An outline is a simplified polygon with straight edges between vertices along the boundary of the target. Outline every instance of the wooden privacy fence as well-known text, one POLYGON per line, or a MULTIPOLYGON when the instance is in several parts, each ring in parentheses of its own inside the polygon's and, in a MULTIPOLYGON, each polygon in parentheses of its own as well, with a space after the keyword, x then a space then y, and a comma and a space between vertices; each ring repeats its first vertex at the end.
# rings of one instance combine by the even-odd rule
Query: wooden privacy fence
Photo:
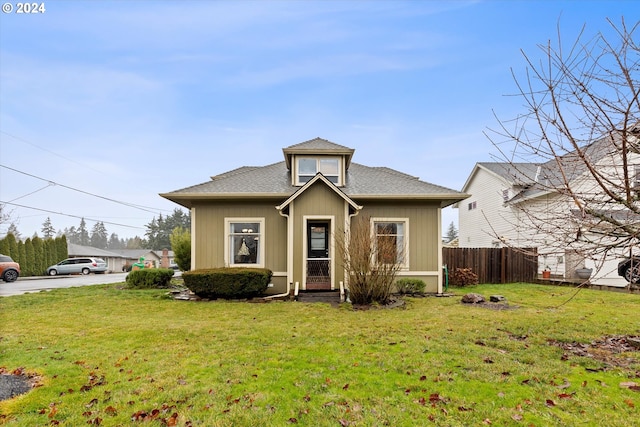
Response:
POLYGON ((538 265, 537 248, 443 248, 443 264, 447 266, 450 276, 458 268, 470 268, 478 277, 479 283, 498 283, 531 282, 535 281, 537 277, 538 265))

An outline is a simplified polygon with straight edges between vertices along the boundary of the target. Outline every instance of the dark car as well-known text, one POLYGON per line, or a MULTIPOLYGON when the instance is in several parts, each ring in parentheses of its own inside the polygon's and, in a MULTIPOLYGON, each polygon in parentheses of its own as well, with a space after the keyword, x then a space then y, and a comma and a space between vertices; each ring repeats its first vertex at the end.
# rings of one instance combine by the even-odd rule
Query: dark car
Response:
POLYGON ((64 274, 82 274, 86 275, 90 273, 105 273, 107 270, 107 264, 103 259, 97 258, 69 258, 47 268, 47 275, 54 276, 64 274))
POLYGON ((0 254, 0 277, 3 281, 8 282, 12 282, 16 281, 19 276, 20 272, 20 265, 14 261, 10 256, 0 254))
POLYGON ((640 257, 630 257, 632 258, 627 258, 619 262, 618 267, 618 275, 624 278, 627 282, 634 284, 640 283, 640 257))

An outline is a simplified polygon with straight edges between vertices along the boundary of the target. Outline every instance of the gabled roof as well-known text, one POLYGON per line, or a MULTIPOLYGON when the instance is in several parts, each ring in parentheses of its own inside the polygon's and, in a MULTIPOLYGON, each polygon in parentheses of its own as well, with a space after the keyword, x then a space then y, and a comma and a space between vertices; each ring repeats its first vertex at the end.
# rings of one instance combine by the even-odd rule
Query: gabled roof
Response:
MULTIPOLYGON (((594 166, 604 158, 621 150, 624 131, 620 131, 597 138, 577 150, 573 150, 544 162, 538 163, 512 163, 506 162, 478 163, 468 178, 462 191, 466 191, 468 185, 479 168, 484 169, 504 179, 518 191, 509 202, 520 202, 555 192, 557 188, 562 187, 564 181, 571 182, 584 174, 588 170, 584 158, 594 166)), ((626 134, 635 135, 640 134, 640 123, 636 123, 626 127, 626 134)), ((627 139, 629 150, 638 150, 638 145, 632 140, 627 139)))
MULTIPOLYGON (((293 195, 301 188, 291 184, 292 180, 288 164, 284 161, 261 167, 242 167, 215 176, 209 181, 160 195, 190 209, 194 201, 201 200, 244 199, 264 199, 283 200, 293 195)), ((346 196, 354 201, 369 199, 404 200, 431 200, 439 202, 443 208, 469 196, 455 190, 422 181, 418 178, 386 167, 370 167, 353 162, 346 172, 345 185, 337 188, 346 196)), ((350 156, 355 150, 317 138, 284 149, 285 155, 305 153, 340 153, 350 156)))

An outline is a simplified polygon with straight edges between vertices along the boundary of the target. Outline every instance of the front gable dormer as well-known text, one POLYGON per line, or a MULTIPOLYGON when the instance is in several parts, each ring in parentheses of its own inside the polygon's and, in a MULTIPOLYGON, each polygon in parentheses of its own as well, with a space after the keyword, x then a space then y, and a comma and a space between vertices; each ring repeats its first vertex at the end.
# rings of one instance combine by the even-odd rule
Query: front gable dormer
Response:
POLYGON ((319 173, 338 187, 344 186, 346 181, 346 173, 351 162, 351 159, 355 150, 347 147, 336 144, 324 139, 316 138, 315 139, 291 146, 283 149, 286 166, 290 173, 291 179, 291 184, 295 186, 303 186, 319 173))

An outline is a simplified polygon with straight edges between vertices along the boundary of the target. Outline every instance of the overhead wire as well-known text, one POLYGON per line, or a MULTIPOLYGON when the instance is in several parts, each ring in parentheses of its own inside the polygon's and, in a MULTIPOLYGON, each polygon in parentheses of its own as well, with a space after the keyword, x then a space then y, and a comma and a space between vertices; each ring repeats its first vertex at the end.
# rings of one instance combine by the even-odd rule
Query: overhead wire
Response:
MULTIPOLYGON (((50 180, 4 165, 0 165, 1 167, 27 176, 47 182, 46 186, 21 196, 9 201, 0 201, 0 203, 4 203, 13 206, 75 218, 85 219, 91 221, 131 228, 144 230, 145 228, 107 221, 103 221, 91 218, 60 212, 55 212, 50 210, 14 203, 15 201, 23 198, 52 186, 57 186, 84 194, 129 207, 151 213, 170 212, 170 210, 151 207, 117 200, 75 188, 50 180)), ((0 130, 0 134, 3 134, 16 140, 37 148, 61 159, 92 170, 99 173, 104 174, 104 172, 91 167, 83 163, 78 162, 27 140, 2 130, 0 130)))
POLYGON ((24 208, 45 212, 64 216, 82 219, 87 220, 85 221, 100 222, 106 224, 119 226, 124 227, 144 230, 146 228, 112 222, 75 215, 63 213, 64 212, 57 212, 45 209, 28 206, 11 202, 1 201, 0 199, 0 203, 8 204, 9 205, 24 208))
MULTIPOLYGON (((153 213, 160 211, 164 211, 169 212, 165 209, 159 209, 151 207, 120 201, 110 198, 82 190, 52 181, 11 167, 1 164, 0 163, 0 167, 34 178, 50 183, 45 188, 49 187, 52 184, 84 194, 88 195, 112 202, 148 212, 153 213)), ((34 192, 42 190, 42 189, 34 191, 34 192)), ((19 197, 20 198, 24 197, 27 195, 19 197)))

